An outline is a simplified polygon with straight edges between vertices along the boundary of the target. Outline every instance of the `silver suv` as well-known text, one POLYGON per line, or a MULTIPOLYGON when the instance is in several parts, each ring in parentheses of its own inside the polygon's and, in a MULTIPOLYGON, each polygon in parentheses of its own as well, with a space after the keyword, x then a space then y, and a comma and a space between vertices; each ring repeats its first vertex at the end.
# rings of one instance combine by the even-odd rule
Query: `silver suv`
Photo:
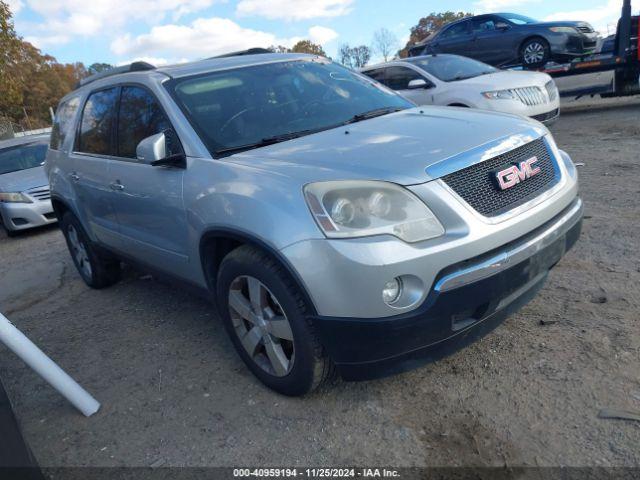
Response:
POLYGON ((131 262, 200 287, 216 300, 220 316, 240 356, 255 375, 270 388, 287 395, 301 395, 313 390, 336 371, 346 380, 364 380, 400 372, 442 357, 487 333, 538 293, 550 270, 579 238, 583 207, 577 195, 577 173, 568 155, 558 149, 549 131, 538 122, 517 116, 442 107, 418 108, 380 84, 320 57, 304 55, 262 54, 233 56, 162 68, 137 63, 88 80, 60 102, 56 123, 60 139, 49 151, 47 165, 55 210, 79 273, 90 287, 105 288, 118 280, 121 261, 131 262))

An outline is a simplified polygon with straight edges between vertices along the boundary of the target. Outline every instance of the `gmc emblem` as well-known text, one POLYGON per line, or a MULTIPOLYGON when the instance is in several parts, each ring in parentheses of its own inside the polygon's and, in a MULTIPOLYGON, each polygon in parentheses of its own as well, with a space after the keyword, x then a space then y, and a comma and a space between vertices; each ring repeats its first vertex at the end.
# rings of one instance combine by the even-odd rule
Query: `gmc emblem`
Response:
POLYGON ((541 173, 541 168, 534 165, 538 162, 538 157, 533 157, 529 159, 512 165, 492 172, 492 176, 497 188, 502 191, 507 190, 532 177, 540 173, 541 173))

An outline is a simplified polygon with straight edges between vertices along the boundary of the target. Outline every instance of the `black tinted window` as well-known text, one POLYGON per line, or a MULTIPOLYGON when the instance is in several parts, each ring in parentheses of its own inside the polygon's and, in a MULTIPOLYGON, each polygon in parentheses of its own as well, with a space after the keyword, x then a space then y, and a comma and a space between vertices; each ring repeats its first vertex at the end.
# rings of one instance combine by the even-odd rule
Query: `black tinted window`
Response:
POLYGON ((72 122, 79 105, 79 97, 75 97, 60 104, 57 110, 52 128, 50 148, 56 150, 62 147, 63 144, 72 127, 72 122))
POLYGON ((469 22, 463 22, 452 26, 448 28, 441 34, 441 38, 452 38, 468 34, 468 26, 469 22))
POLYGON ((112 128, 114 123, 117 101, 118 88, 115 88, 96 92, 90 95, 84 108, 83 112, 78 150, 82 152, 98 154, 113 155, 114 153, 112 146, 112 128))
POLYGON ((391 67, 387 69, 385 82, 388 87, 394 90, 407 90, 409 84, 412 80, 423 79, 423 77, 417 72, 409 68, 403 67, 391 67))
POLYGON ((482 19, 475 19, 472 23, 474 32, 480 33, 487 32, 492 32, 496 30, 496 23, 494 19, 490 18, 484 18, 482 19))
POLYGON ((136 147, 143 139, 171 128, 170 124, 155 97, 145 89, 140 87, 122 87, 118 127, 118 156, 136 159, 136 147))

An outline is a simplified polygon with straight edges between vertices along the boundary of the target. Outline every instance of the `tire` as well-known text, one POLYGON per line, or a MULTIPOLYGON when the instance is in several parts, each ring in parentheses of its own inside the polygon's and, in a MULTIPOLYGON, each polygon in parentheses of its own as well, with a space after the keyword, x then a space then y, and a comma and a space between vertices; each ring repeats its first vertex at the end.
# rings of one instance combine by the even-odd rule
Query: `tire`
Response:
POLYGON ((520 60, 524 66, 540 66, 546 64, 550 58, 550 48, 548 42, 542 38, 535 37, 537 38, 532 38, 525 41, 520 50, 520 60))
POLYGON ((279 393, 289 396, 302 396, 316 389, 333 375, 333 367, 316 338, 307 317, 307 307, 300 292, 285 270, 269 256, 254 247, 245 245, 229 253, 223 260, 219 270, 216 290, 217 302, 222 320, 236 350, 251 372, 266 386, 279 393))
POLYGON ((73 261, 80 275, 85 283, 90 287, 96 289, 100 289, 108 287, 120 281, 121 269, 119 260, 106 256, 98 251, 85 232, 82 226, 75 216, 71 212, 66 212, 63 217, 60 225, 73 261))

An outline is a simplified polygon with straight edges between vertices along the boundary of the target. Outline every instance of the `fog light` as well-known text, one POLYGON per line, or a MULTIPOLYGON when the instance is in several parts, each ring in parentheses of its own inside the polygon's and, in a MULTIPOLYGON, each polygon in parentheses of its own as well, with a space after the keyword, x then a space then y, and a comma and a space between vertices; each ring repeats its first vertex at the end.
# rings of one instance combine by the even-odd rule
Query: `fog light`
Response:
POLYGON ((383 289, 382 294, 383 300, 389 305, 391 305, 398 301, 402 293, 403 286, 401 278, 396 278, 391 281, 386 283, 383 289))

